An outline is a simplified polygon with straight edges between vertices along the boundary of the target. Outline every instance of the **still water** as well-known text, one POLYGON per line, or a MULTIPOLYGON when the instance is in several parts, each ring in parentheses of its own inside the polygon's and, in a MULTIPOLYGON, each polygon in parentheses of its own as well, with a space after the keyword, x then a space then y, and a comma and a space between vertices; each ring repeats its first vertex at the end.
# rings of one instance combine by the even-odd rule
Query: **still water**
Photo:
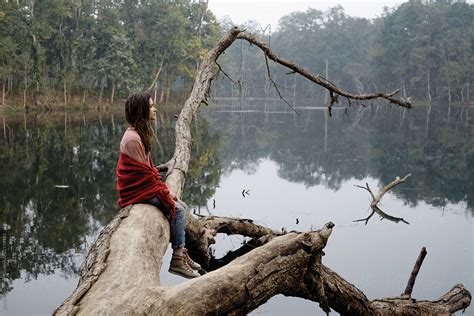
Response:
MULTIPOLYGON (((399 295, 403 291, 420 248, 426 246, 428 253, 415 285, 413 296, 419 299, 435 299, 458 283, 463 283, 470 291, 474 290, 473 278, 474 151, 472 108, 442 104, 418 107, 409 111, 385 105, 334 110, 330 119, 322 108, 306 106, 298 109, 299 115, 271 101, 254 103, 221 100, 219 108, 202 108, 193 127, 193 157, 187 177, 184 200, 198 213, 251 218, 261 224, 279 229, 306 230, 318 228, 328 221, 335 222, 336 226, 326 248, 323 262, 361 290, 370 298, 399 295), (368 216, 370 200, 367 192, 354 186, 367 184, 375 191, 395 178, 410 173, 412 177, 384 197, 379 207, 391 215, 404 218, 409 224, 392 222, 375 216, 366 224, 354 221, 368 216), (248 191, 244 198, 242 190, 248 191)), ((125 127, 123 114, 118 109, 111 112, 83 112, 20 114, 0 114, 0 243, 0 315, 49 315, 73 290, 77 284, 79 267, 98 233, 116 214, 115 169, 120 139, 125 127)), ((156 126, 160 142, 154 146, 154 162, 162 162, 171 157, 174 147, 173 125, 175 112, 161 109, 156 126)), ((321 313, 316 303, 278 296, 256 310, 252 314, 310 314, 321 313)), ((219 256, 243 243, 242 237, 220 236, 214 252, 219 256)), ((167 273, 168 250, 161 277, 164 286, 186 281, 167 273)), ((474 313, 472 306, 465 313, 474 313)))

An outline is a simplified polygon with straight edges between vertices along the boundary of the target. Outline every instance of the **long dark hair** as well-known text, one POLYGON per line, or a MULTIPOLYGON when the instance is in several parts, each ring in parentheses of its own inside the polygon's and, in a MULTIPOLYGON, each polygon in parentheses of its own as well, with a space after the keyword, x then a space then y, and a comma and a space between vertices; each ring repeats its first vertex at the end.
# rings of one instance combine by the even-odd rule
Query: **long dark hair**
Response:
POLYGON ((139 135, 142 141, 145 148, 145 153, 148 154, 151 150, 151 141, 154 136, 154 132, 149 118, 150 109, 150 105, 149 101, 151 97, 150 93, 144 92, 134 93, 128 96, 125 102, 125 112, 126 120, 136 131, 139 135))

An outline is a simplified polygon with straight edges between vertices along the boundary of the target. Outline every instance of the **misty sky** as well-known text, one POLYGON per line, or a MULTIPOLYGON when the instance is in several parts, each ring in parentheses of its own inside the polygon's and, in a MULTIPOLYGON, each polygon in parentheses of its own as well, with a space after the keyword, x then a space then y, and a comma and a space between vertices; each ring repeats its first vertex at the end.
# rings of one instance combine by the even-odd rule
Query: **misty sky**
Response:
POLYGON ((291 12, 298 11, 304 11, 309 8, 317 9, 323 11, 340 3, 344 8, 347 15, 368 18, 374 18, 381 15, 385 6, 391 7, 395 7, 407 0, 365 0, 367 1, 353 0, 323 1, 285 0, 279 0, 275 1, 267 0, 209 0, 209 8, 220 20, 225 16, 229 16, 233 22, 240 24, 249 20, 257 20, 263 28, 270 23, 274 31, 277 27, 278 21, 281 17, 291 12))

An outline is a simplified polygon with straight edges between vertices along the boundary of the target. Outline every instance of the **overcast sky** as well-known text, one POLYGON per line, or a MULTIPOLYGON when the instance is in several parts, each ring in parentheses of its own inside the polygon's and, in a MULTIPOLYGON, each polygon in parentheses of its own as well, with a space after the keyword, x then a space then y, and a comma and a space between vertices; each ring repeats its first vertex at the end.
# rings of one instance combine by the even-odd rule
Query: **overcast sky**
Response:
POLYGON ((323 11, 340 3, 344 8, 347 15, 359 17, 372 18, 382 15, 384 6, 395 7, 407 0, 368 0, 364 1, 358 0, 315 1, 295 0, 279 0, 275 1, 267 0, 209 0, 209 8, 220 20, 225 16, 229 16, 233 22, 239 24, 251 20, 255 20, 259 22, 262 28, 271 23, 272 30, 276 30, 279 18, 291 12, 298 11, 304 11, 309 8, 317 9, 323 11))

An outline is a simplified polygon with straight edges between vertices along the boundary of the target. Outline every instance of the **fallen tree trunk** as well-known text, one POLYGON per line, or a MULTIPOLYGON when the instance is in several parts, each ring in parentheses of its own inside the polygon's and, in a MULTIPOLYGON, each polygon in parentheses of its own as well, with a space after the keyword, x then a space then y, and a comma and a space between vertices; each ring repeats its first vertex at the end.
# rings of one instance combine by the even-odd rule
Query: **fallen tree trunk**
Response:
MULTIPOLYGON (((276 294, 295 296, 318 302, 320 307, 327 312, 332 309, 342 314, 352 315, 423 314, 449 314, 467 307, 471 300, 471 295, 462 285, 458 285, 436 301, 416 301, 410 298, 402 297, 368 300, 360 290, 322 264, 323 250, 335 224, 329 223, 317 231, 284 233, 254 224, 251 220, 217 217, 212 217, 197 219, 187 212, 186 237, 191 256, 210 272, 172 287, 161 287, 159 274, 163 257, 168 245, 170 232, 168 220, 154 206, 141 204, 123 208, 110 224, 105 227, 91 249, 81 269, 80 281, 76 289, 54 313, 58 315, 125 314, 191 314, 195 315, 214 314, 245 314, 259 306, 276 294), (209 252, 209 245, 214 244, 216 233, 238 234, 253 238, 249 244, 218 261, 209 252)), ((176 124, 176 146, 173 158, 160 168, 168 170, 166 184, 177 197, 181 195, 190 158, 192 140, 190 126, 201 103, 205 101, 205 96, 214 75, 212 71, 215 61, 230 44, 238 38, 247 40, 262 48, 268 57, 283 64, 282 59, 275 55, 267 48, 258 45, 258 40, 234 27, 208 54, 200 66, 193 89, 183 108, 176 124)), ((385 98, 392 102, 393 94, 375 94, 360 96, 349 94, 315 76, 313 81, 329 90, 332 94, 357 99, 385 98)), ((293 71, 301 73, 306 71, 298 68, 293 71)))
POLYGON ((197 278, 172 287, 161 287, 159 274, 169 238, 169 225, 167 219, 153 205, 139 204, 124 208, 102 232, 91 250, 82 270, 78 288, 56 311, 56 315, 93 314, 192 314, 196 315, 213 314, 243 314, 251 311, 275 295, 281 294, 303 298, 318 302, 324 310, 332 309, 342 314, 359 315, 377 315, 402 314, 406 315, 433 314, 449 314, 467 307, 471 299, 470 293, 461 285, 457 285, 436 301, 419 301, 406 297, 387 298, 370 301, 361 291, 321 263, 324 248, 333 228, 332 222, 315 232, 279 234, 269 233, 250 221, 214 217, 210 219, 197 220, 195 224, 216 234, 232 226, 234 235, 249 232, 262 244, 223 267, 197 278), (215 230, 217 221, 220 229, 215 230))

